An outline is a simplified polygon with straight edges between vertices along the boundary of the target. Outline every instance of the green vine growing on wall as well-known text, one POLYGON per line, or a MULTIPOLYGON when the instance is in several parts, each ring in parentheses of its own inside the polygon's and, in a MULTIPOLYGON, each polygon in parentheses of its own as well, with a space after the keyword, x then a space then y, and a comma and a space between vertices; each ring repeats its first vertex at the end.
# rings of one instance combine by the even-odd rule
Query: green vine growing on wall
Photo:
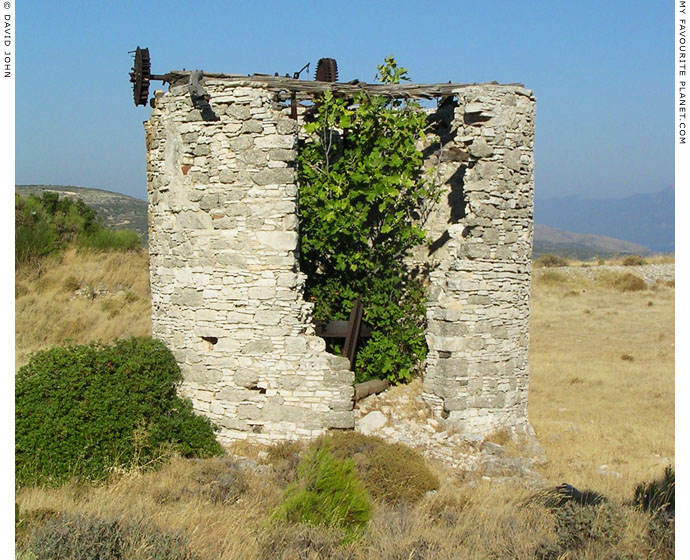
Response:
MULTIPOLYGON (((347 319, 353 303, 358 296, 364 304, 364 321, 372 327, 372 335, 359 347, 355 369, 357 382, 375 378, 387 378, 393 382, 408 381, 426 357, 425 328, 425 292, 421 279, 411 272, 403 259, 413 247, 425 243, 426 235, 423 226, 425 204, 438 199, 439 189, 426 179, 422 168, 423 156, 415 144, 423 136, 427 118, 420 105, 414 101, 360 93, 349 99, 336 96, 327 91, 315 101, 315 115, 304 127, 308 137, 301 147, 298 159, 301 259, 301 270, 307 274, 306 298, 314 303, 314 320, 319 321, 347 319)), ((392 55, 378 69, 377 79, 385 83, 397 83, 407 79, 407 69, 398 66, 392 55)))

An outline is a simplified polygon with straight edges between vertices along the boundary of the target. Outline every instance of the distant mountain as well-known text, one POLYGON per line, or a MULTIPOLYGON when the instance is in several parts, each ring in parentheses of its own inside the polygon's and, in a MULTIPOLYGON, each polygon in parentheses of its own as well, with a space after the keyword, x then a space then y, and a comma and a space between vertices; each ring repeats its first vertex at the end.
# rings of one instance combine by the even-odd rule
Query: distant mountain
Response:
POLYGON ((99 189, 70 186, 46 185, 15 185, 15 192, 23 196, 30 194, 38 194, 45 191, 55 192, 64 197, 71 197, 80 198, 88 205, 95 209, 106 225, 114 229, 131 229, 137 231, 146 244, 148 234, 147 201, 122 194, 99 189))
POLYGON ((535 223, 533 254, 535 258, 547 253, 551 253, 584 260, 596 257, 605 258, 610 256, 627 254, 644 255, 651 254, 652 250, 641 245, 605 236, 590 234, 582 234, 569 232, 535 223))
POLYGON ((675 252, 675 192, 673 186, 656 193, 631 195, 623 198, 594 199, 577 196, 535 200, 535 222, 548 226, 582 234, 595 234, 620 239, 647 247, 657 252, 675 252))

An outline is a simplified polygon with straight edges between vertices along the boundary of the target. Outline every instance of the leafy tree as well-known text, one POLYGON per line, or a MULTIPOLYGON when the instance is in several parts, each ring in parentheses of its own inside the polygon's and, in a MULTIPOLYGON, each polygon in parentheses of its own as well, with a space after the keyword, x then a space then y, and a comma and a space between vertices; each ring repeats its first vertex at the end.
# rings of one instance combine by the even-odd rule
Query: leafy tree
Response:
MULTIPOLYGON (((314 316, 317 321, 346 319, 355 299, 360 296, 364 304, 364 320, 373 327, 373 334, 359 351, 355 370, 358 381, 384 376, 394 382, 407 380, 425 357, 425 294, 420 279, 413 277, 403 259, 412 248, 425 242, 426 234, 422 227, 424 202, 438 199, 438 189, 425 179, 422 168, 423 156, 416 146, 426 125, 426 115, 415 101, 359 93, 349 100, 327 91, 317 99, 314 119, 305 125, 308 138, 301 147, 298 159, 301 251, 301 268, 307 274, 306 297, 315 303, 314 316)), ((390 55, 378 69, 378 78, 385 83, 397 83, 407 79, 407 69, 399 67, 390 55)))

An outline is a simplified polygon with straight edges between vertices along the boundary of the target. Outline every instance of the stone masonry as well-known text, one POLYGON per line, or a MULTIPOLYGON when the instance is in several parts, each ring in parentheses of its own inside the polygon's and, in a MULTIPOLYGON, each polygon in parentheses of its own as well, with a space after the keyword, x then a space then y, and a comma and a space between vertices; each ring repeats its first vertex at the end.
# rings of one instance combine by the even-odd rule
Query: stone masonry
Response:
POLYGON ((535 101, 531 91, 515 86, 481 85, 458 89, 453 103, 442 105, 433 117, 438 124, 435 136, 430 139, 426 165, 437 174, 445 192, 440 203, 433 208, 427 224, 431 246, 416 252, 417 259, 424 258, 430 267, 430 287, 427 308, 427 342, 429 349, 423 385, 423 398, 447 424, 468 433, 486 434, 503 427, 518 433, 531 433, 527 419, 528 362, 531 258, 533 231, 533 150, 535 101))
MULTIPOLYGON (((326 353, 324 340, 315 336, 310 304, 303 300, 304 275, 299 272, 296 165, 298 127, 278 90, 261 81, 238 76, 203 78, 206 99, 191 98, 187 83, 175 82, 166 93, 158 92, 146 129, 153 336, 165 342, 172 350, 185 376, 181 391, 192 400, 195 409, 221 426, 220 441, 250 438, 264 440, 315 437, 330 428, 353 428, 353 375, 345 358, 326 353)), ((489 84, 458 87, 430 117, 433 129, 424 146, 426 166, 444 189, 441 202, 431 207, 428 224, 431 246, 417 249, 411 259, 429 266, 428 341, 429 351, 423 385, 424 399, 442 422, 469 433, 486 433, 503 426, 521 434, 528 431, 527 412, 530 265, 532 234, 534 96, 522 87, 489 84)))

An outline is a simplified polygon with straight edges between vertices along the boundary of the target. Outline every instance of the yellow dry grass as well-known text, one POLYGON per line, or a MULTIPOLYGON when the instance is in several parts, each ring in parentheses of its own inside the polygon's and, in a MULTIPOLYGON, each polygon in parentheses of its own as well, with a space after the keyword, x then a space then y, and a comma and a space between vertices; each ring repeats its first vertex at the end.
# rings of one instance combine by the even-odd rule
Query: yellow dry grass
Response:
MULTIPOLYGON (((268 512, 278 504, 285 481, 269 467, 249 471, 247 486, 236 502, 220 503, 209 500, 197 475, 204 462, 174 459, 155 472, 133 471, 114 477, 109 483, 95 486, 72 484, 55 489, 25 488, 18 491, 16 499, 23 513, 43 509, 131 521, 145 519, 167 532, 182 531, 201 560, 316 558, 386 559, 409 558, 546 558, 657 557, 646 538, 649 516, 622 505, 631 500, 635 485, 661 475, 665 463, 674 464, 674 288, 662 284, 653 290, 622 292, 610 280, 592 281, 550 269, 535 275, 532 298, 529 417, 549 461, 539 469, 549 487, 565 481, 581 489, 594 489, 616 502, 616 542, 596 539, 573 555, 548 556, 548 550, 559 550, 555 514, 534 501, 534 489, 482 480, 481 473, 456 477, 439 468, 440 490, 413 506, 400 508, 377 503, 369 529, 361 542, 341 546, 336 535, 320 528, 270 528, 268 512)), ((46 270, 41 277, 21 272, 17 278, 28 290, 17 298, 18 357, 33 349, 60 343, 67 335, 76 342, 150 332, 147 265, 145 255, 79 255, 68 253, 61 264, 46 270), (73 278, 96 285, 101 281, 111 293, 128 290, 137 297, 111 317, 99 300, 72 298, 63 285, 73 286, 73 278)), ((242 442, 231 450, 261 463, 264 448, 242 442)), ((496 433, 492 439, 505 444, 504 434, 496 433)))
POLYGON ((546 448, 549 462, 542 472, 553 483, 566 481, 578 487, 583 486, 617 497, 631 496, 634 486, 642 480, 660 474, 666 464, 674 462, 674 289, 662 285, 653 290, 620 292, 607 280, 600 282, 566 278, 554 282, 552 276, 535 275, 532 297, 532 323, 531 327, 529 417, 541 444, 546 448))
POLYGON ((120 337, 150 335, 150 297, 148 273, 148 256, 146 252, 78 253, 73 249, 67 251, 61 258, 43 263, 40 267, 25 267, 15 271, 15 368, 27 362, 31 352, 68 342, 82 344, 99 340, 107 342, 120 337))

